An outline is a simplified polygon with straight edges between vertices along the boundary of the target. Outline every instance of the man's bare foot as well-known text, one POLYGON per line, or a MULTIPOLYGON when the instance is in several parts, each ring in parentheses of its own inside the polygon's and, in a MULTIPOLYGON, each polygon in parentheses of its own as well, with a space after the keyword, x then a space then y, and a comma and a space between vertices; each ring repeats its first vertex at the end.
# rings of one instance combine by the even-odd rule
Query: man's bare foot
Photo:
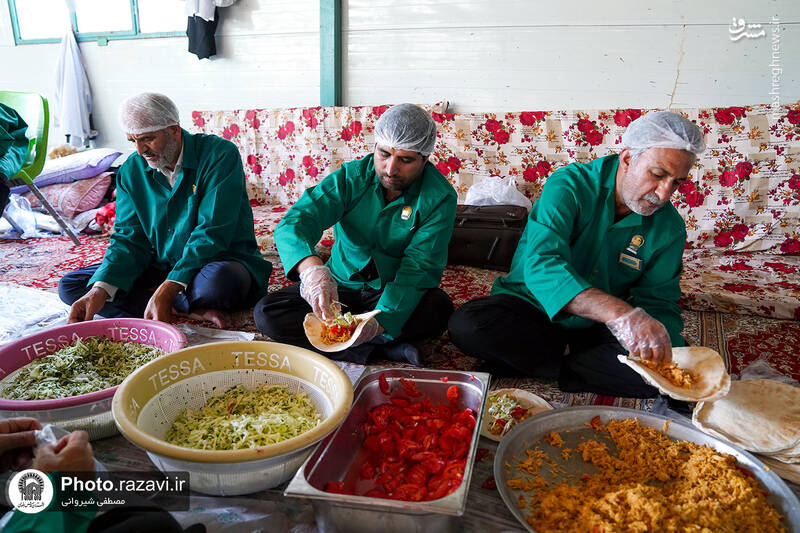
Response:
POLYGON ((231 315, 227 312, 211 309, 206 310, 195 310, 194 312, 187 314, 180 313, 180 315, 195 320, 211 321, 216 327, 223 329, 227 328, 231 323, 231 315))

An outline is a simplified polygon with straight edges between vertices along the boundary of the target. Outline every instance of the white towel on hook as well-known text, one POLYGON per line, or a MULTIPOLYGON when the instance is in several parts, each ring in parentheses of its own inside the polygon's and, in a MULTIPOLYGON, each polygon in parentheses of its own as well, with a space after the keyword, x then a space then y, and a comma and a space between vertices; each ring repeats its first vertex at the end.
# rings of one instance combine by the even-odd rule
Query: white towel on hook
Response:
POLYGON ((79 146, 83 145, 84 140, 90 137, 91 131, 89 118, 92 111, 92 96, 88 80, 78 45, 71 28, 69 26, 60 45, 57 65, 55 71, 55 87, 53 101, 53 116, 62 133, 70 136, 71 144, 79 146))

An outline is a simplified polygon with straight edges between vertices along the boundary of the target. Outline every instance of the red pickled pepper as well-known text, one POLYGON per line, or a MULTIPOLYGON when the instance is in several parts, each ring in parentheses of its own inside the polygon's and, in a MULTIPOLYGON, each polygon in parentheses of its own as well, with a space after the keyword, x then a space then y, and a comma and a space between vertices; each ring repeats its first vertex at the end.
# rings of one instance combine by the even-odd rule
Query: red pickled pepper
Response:
MULTIPOLYGON (((454 385, 447 389, 448 405, 432 403, 429 398, 422 398, 413 380, 400 378, 401 390, 411 398, 391 397, 388 403, 380 404, 369 411, 364 427, 365 437, 361 458, 355 464, 359 464, 358 477, 375 485, 367 491, 346 490, 342 481, 333 481, 326 484, 325 491, 409 501, 428 501, 441 498, 456 490, 462 481, 471 439, 476 423, 475 413, 470 409, 457 409, 459 389, 454 385)), ((380 390, 388 396, 392 391, 385 375, 381 374, 378 381, 380 390)))

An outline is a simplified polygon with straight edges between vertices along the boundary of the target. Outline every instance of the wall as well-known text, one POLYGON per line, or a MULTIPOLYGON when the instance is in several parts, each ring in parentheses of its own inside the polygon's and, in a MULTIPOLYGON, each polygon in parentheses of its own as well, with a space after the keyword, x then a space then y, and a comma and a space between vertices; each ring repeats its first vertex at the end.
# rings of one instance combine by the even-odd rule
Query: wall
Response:
MULTIPOLYGON (((319 6, 315 0, 239 0, 234 6, 222 9, 217 34, 218 55, 211 59, 199 60, 187 51, 188 42, 185 37, 109 41, 108 46, 99 46, 93 42, 83 42, 80 46, 94 98, 94 128, 101 132, 96 145, 128 148, 129 144, 117 125, 117 107, 127 96, 147 90, 165 93, 175 100, 181 111, 181 122, 190 124, 190 111, 196 109, 232 109, 256 105, 264 107, 317 105, 319 97, 319 6)), ((51 97, 59 44, 20 45, 15 47, 6 2, 0 4, 0 87, 13 90, 37 91, 51 97)), ((50 131, 57 144, 61 144, 65 138, 50 131)))
POLYGON ((348 0, 344 16, 344 98, 347 103, 430 102, 445 98, 460 112, 581 108, 726 106, 770 102, 771 80, 771 17, 779 15, 781 63, 783 67, 780 102, 788 103, 800 100, 800 4, 797 0, 667 1, 618 0, 612 3, 587 0, 538 1, 530 0, 348 0), (768 35, 759 39, 730 40, 729 27, 734 16, 750 23, 762 23, 768 35))
MULTIPOLYGON (((349 105, 448 100, 455 111, 543 110, 565 108, 672 107, 739 105, 771 102, 771 17, 779 16, 780 103, 800 101, 800 4, 797 0, 727 1, 662 0, 650 2, 623 0, 607 3, 585 0, 540 1, 531 0, 342 0, 343 40, 343 103, 349 105), (731 41, 728 29, 734 16, 750 23, 762 23, 768 37, 731 41)), ((116 109, 125 96, 148 89, 167 93, 179 103, 185 123, 192 109, 317 105, 319 101, 319 2, 308 0, 242 0, 223 11, 218 34, 218 57, 200 61, 188 53, 186 38, 147 39, 111 42, 105 47, 83 42, 81 47, 95 98, 95 127, 102 133, 97 144, 124 147, 128 145, 116 124, 116 109)), ((0 87, 36 91, 50 95, 58 45, 14 46, 5 2, 0 2, 0 87)))

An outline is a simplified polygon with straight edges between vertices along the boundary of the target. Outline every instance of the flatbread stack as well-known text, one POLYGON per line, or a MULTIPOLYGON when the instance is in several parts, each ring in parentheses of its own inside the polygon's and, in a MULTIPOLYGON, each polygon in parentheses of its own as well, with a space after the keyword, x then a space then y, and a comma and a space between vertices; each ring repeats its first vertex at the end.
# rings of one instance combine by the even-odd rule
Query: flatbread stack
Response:
POLYGON ((782 477, 800 483, 800 388, 769 379, 752 379, 732 382, 728 395, 720 399, 698 403, 693 412, 692 423, 702 431, 757 454, 782 477))
POLYGON ((329 344, 322 340, 322 331, 324 324, 317 316, 312 313, 308 313, 304 319, 303 326, 305 334, 312 346, 323 352, 335 352, 344 350, 350 347, 357 338, 363 329, 368 319, 373 317, 380 313, 380 310, 374 310, 369 312, 352 316, 357 320, 358 324, 351 336, 347 341, 329 344))
POLYGON ((726 370, 724 361, 718 352, 706 347, 695 346, 672 348, 672 359, 678 367, 691 373, 695 378, 695 382, 689 387, 681 387, 672 383, 666 378, 642 363, 625 355, 618 355, 618 360, 627 365, 642 376, 647 383, 657 388, 660 392, 678 400, 690 402, 707 401, 712 401, 726 395, 731 385, 730 376, 726 370))

